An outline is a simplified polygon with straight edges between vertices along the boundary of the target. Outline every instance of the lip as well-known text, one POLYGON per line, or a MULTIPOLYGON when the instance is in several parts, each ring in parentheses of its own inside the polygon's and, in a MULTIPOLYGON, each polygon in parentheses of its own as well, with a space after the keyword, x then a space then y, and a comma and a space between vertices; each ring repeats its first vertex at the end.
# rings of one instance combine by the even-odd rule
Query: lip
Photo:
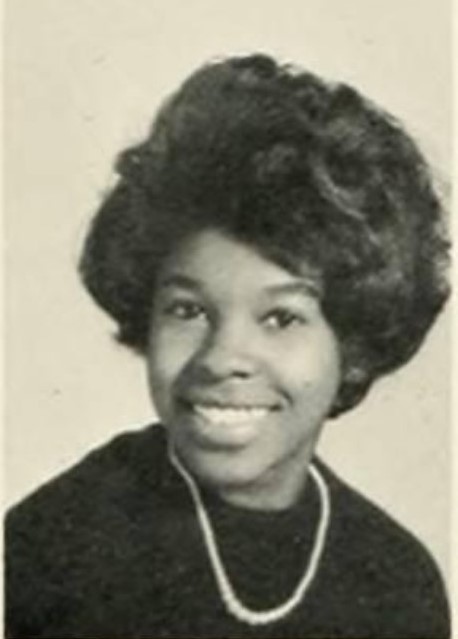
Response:
POLYGON ((229 426, 235 426, 249 422, 255 422, 265 418, 272 409, 268 406, 256 405, 237 405, 193 404, 192 408, 193 412, 207 421, 216 424, 226 424, 229 426))
POLYGON ((228 393, 224 395, 210 395, 195 393, 190 393, 179 397, 179 401, 184 404, 189 408, 196 406, 215 408, 241 410, 259 409, 276 410, 280 409, 280 402, 276 399, 260 395, 250 394, 232 394, 228 393))
POLYGON ((278 406, 264 403, 230 402, 218 400, 195 402, 187 402, 187 411, 190 418, 189 426, 199 442, 205 446, 231 448, 238 448, 246 446, 256 438, 262 430, 266 422, 273 413, 278 410, 278 406))

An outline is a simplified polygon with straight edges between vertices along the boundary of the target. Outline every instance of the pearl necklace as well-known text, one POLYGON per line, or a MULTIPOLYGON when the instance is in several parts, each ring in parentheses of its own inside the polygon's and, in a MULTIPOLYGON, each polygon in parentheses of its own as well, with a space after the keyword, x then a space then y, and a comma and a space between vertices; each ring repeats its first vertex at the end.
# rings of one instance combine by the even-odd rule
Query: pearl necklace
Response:
POLYGON ((217 585, 219 593, 228 613, 240 621, 253 626, 275 622, 287 616, 293 609, 299 605, 315 576, 319 565, 325 542, 330 519, 330 498, 328 488, 322 475, 312 463, 309 467, 310 474, 317 487, 320 499, 320 518, 308 564, 301 579, 290 597, 283 603, 273 608, 264 610, 252 610, 243 605, 237 596, 224 567, 209 516, 206 510, 197 484, 192 476, 182 465, 174 453, 170 451, 170 458, 172 463, 186 482, 191 494, 217 585))

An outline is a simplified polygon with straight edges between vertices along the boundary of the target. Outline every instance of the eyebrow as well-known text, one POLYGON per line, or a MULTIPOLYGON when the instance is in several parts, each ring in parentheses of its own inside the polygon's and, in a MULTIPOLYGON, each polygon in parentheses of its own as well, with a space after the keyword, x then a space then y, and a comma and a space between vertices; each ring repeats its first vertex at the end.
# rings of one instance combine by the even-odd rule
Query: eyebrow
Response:
POLYGON ((173 273, 163 278, 159 278, 158 285, 163 288, 176 287, 185 288, 197 291, 201 290, 201 286, 198 281, 183 274, 177 273, 173 273))
MULTIPOLYGON (((296 294, 304 294, 318 298, 320 297, 322 291, 319 282, 312 279, 307 279, 299 279, 289 282, 274 284, 266 286, 263 292, 269 295, 296 294)), ((202 286, 199 281, 192 278, 184 274, 178 273, 173 273, 159 280, 159 286, 165 288, 173 287, 184 288, 189 290, 198 291, 202 291, 202 286)))
POLYGON ((318 282, 311 279, 300 279, 300 280, 288 282, 281 284, 270 285, 266 287, 266 292, 273 295, 288 294, 302 294, 304 293, 318 298, 321 294, 321 288, 318 282))

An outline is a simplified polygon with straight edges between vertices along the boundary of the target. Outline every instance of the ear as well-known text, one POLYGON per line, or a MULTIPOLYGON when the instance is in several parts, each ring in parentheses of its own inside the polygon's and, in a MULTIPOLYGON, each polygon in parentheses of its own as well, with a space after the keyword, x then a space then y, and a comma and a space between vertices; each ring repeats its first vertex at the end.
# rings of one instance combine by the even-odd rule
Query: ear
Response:
POLYGON ((348 342, 342 349, 342 366, 341 364, 342 376, 341 383, 336 397, 328 417, 334 417, 354 407, 362 400, 369 390, 374 380, 374 377, 367 351, 363 344, 359 342, 348 342))

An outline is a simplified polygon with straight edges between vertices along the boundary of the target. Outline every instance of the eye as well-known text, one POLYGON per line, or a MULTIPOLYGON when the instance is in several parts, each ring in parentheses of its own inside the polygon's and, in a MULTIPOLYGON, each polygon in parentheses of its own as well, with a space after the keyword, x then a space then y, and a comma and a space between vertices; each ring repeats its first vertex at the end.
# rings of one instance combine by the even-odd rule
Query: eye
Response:
POLYGON ((263 321, 265 326, 270 329, 279 330, 283 330, 296 325, 302 325, 306 323, 305 317, 295 311, 284 308, 276 308, 268 312, 264 317, 263 321))
POLYGON ((165 305, 164 310, 164 314, 175 319, 185 321, 191 321, 196 319, 206 317, 206 312, 202 304, 192 300, 174 300, 165 305))

